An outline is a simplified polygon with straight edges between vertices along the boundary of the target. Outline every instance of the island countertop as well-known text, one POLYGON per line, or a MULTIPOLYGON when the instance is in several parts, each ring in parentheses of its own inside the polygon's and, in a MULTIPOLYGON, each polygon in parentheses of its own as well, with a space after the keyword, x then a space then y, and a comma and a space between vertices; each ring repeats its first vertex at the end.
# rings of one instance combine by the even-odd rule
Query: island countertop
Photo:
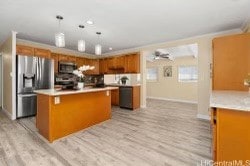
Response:
POLYGON ((61 90, 51 89, 47 89, 35 90, 34 92, 38 94, 41 94, 51 96, 55 96, 68 95, 84 93, 89 93, 93 92, 106 91, 118 89, 118 87, 106 87, 104 88, 84 88, 81 90, 61 90))
POLYGON ((232 110, 246 111, 250 112, 250 94, 249 92, 241 91, 228 91, 224 90, 226 91, 212 91, 212 93, 210 97, 210 107, 217 108, 231 109, 232 110))

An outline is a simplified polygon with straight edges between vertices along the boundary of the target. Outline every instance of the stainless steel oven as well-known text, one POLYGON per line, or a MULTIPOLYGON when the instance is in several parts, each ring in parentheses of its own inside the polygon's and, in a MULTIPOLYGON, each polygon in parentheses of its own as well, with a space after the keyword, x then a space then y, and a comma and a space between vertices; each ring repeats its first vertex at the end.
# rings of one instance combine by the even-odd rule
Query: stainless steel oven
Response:
POLYGON ((69 62, 59 62, 59 73, 66 73, 70 74, 74 72, 73 71, 77 69, 77 65, 75 63, 69 62))

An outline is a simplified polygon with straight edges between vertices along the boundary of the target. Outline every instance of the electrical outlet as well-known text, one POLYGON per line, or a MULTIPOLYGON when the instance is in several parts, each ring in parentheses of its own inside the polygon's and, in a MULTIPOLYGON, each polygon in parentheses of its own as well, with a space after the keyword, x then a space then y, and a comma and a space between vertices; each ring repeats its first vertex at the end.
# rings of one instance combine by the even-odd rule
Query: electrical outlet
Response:
POLYGON ((109 96, 110 92, 108 91, 106 91, 106 96, 109 96))
POLYGON ((54 98, 54 103, 56 104, 60 104, 60 97, 58 96, 54 98))

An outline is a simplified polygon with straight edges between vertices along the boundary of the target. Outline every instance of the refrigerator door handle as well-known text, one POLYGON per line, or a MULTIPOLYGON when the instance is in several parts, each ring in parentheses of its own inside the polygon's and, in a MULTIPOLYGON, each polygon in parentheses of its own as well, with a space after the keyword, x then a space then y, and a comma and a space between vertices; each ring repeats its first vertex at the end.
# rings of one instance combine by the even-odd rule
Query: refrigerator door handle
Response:
POLYGON ((28 97, 37 96, 37 94, 18 94, 18 96, 23 97, 28 97))

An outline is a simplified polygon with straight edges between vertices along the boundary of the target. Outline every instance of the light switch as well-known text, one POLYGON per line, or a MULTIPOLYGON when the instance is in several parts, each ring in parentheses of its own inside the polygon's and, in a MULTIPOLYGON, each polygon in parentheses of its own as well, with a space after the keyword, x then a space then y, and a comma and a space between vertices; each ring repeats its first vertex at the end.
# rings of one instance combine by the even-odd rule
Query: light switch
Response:
POLYGON ((106 96, 109 96, 109 93, 111 92, 107 91, 106 92, 106 96))
POLYGON ((58 96, 54 98, 55 105, 56 104, 60 104, 60 97, 58 96))

